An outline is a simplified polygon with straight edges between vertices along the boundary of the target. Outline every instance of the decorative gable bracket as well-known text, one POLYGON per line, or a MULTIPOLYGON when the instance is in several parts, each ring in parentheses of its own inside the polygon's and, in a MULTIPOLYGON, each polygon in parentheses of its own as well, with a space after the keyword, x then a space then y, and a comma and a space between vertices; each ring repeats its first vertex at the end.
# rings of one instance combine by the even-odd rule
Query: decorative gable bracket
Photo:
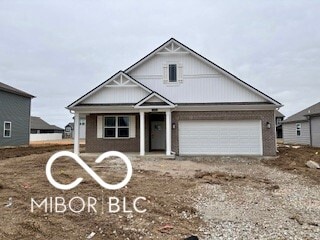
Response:
POLYGON ((176 106, 174 103, 157 93, 156 92, 152 92, 151 94, 142 99, 134 105, 134 108, 175 108, 176 106))

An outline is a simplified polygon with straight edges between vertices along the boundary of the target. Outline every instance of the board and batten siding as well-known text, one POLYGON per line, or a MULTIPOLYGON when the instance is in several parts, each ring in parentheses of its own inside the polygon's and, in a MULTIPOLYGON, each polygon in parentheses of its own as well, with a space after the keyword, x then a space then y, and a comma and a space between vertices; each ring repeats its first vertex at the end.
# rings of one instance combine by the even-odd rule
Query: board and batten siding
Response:
POLYGON ((311 126, 312 142, 312 146, 315 147, 320 147, 320 116, 316 117, 312 117, 311 120, 311 126))
POLYGON ((30 116, 31 98, 25 97, 4 91, 0 91, 0 147, 7 146, 12 146, 27 145, 29 144, 30 130, 30 116), (4 124, 5 120, 11 122, 11 137, 7 138, 4 138, 4 124))
POLYGON ((100 90, 91 96, 89 97, 84 101, 81 103, 88 104, 107 104, 128 103, 136 103, 149 94, 149 93, 137 85, 136 87, 105 87, 100 90))
POLYGON ((309 122, 304 122, 306 121, 302 122, 297 122, 297 123, 301 123, 301 135, 299 136, 297 136, 296 125, 296 122, 292 123, 284 123, 283 126, 283 140, 285 144, 295 144, 310 145, 310 135, 309 122))
POLYGON ((265 102, 265 99, 246 88, 197 58, 189 54, 158 54, 141 65, 127 73, 143 84, 147 86, 176 103, 188 103, 221 102, 265 102), (174 84, 166 84, 164 81, 164 66, 171 63, 175 63, 182 67, 182 83, 174 84), (195 92, 202 94, 194 94, 195 92))

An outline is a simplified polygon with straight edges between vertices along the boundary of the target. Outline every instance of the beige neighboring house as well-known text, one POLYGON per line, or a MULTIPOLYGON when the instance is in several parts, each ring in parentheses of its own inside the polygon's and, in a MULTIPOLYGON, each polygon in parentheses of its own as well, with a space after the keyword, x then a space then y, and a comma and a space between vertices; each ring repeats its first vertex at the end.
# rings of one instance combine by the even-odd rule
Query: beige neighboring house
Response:
POLYGON ((289 144, 295 144, 310 145, 314 147, 320 147, 320 102, 315 104, 289 117, 282 122, 283 126, 283 139, 284 143, 289 144))
POLYGON ((80 118, 86 117, 86 152, 103 152, 111 150, 126 152, 139 152, 141 156, 149 152, 156 151, 168 155, 257 155, 272 156, 276 155, 275 110, 281 107, 280 103, 209 60, 175 39, 171 38, 146 56, 125 70, 118 72, 67 107, 74 112, 75 132, 74 151, 79 154, 79 122, 80 118))

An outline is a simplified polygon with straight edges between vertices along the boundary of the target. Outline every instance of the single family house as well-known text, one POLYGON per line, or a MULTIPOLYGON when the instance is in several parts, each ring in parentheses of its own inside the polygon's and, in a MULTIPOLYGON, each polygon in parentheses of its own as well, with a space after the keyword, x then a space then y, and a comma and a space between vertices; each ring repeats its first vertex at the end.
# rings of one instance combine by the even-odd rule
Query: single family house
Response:
POLYGON ((284 143, 289 144, 295 144, 310 145, 314 147, 320 147, 320 102, 315 104, 289 117, 283 121, 283 137, 284 143))
POLYGON ((151 151, 162 151, 167 155, 254 155, 275 156, 276 150, 275 110, 282 106, 279 102, 253 87, 175 39, 171 38, 166 42, 125 70, 118 72, 92 90, 69 105, 67 109, 74 111, 75 132, 74 151, 79 154, 79 117, 86 117, 86 152, 104 152, 110 150, 116 150, 124 152, 140 152, 140 156, 151 151))
POLYGON ((64 129, 54 125, 52 125, 48 123, 39 117, 33 116, 31 116, 30 142, 31 141, 46 141, 57 140, 61 140, 63 135, 64 129))
POLYGON ((277 109, 275 112, 275 116, 276 130, 276 134, 277 138, 283 138, 283 132, 282 123, 284 119, 285 116, 280 112, 277 109))
POLYGON ((28 145, 29 143, 30 120, 31 104, 31 100, 34 96, 15 88, 0 82, 0 147, 13 146, 28 145))
MULTIPOLYGON (((65 126, 64 133, 64 138, 74 138, 74 122, 70 122, 65 126)), ((80 118, 79 121, 79 138, 81 139, 85 139, 86 129, 86 119, 84 118, 80 118)))

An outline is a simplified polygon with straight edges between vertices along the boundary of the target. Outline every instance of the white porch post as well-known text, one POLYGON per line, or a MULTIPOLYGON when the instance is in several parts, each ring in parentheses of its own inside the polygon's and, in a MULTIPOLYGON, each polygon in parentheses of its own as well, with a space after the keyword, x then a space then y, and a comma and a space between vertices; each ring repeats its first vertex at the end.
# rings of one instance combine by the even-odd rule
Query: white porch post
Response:
POLYGON ((140 113, 140 154, 141 156, 145 155, 145 114, 142 110, 140 113))
POLYGON ((171 155, 171 112, 172 111, 168 110, 166 112, 166 155, 171 155))
POLYGON ((75 112, 74 117, 74 153, 78 155, 79 155, 79 113, 75 112))

